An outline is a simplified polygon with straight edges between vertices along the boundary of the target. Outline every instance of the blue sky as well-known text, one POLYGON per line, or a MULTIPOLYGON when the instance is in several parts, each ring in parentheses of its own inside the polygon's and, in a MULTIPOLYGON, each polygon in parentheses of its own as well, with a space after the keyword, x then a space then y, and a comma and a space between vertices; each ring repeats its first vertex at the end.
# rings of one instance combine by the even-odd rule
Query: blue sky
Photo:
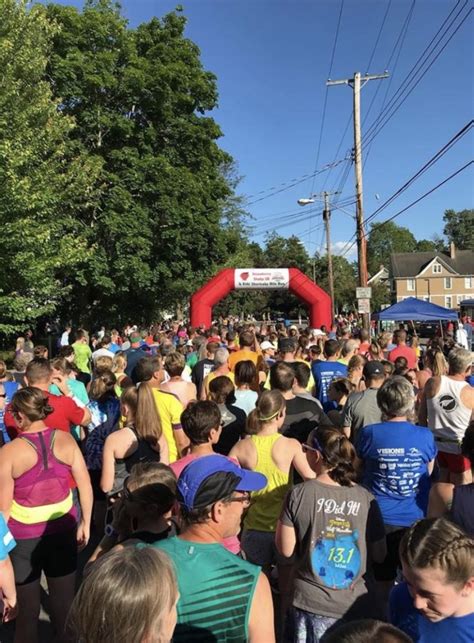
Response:
MULTIPOLYGON (((323 247, 320 206, 300 208, 297 199, 325 189, 334 189, 344 176, 345 162, 315 178, 306 178, 290 189, 274 193, 315 170, 319 145, 318 169, 333 161, 352 108, 352 91, 346 86, 329 87, 321 143, 320 134, 328 73, 342 0, 185 0, 181 3, 188 21, 186 35, 200 47, 204 67, 216 74, 220 98, 219 108, 212 113, 224 132, 219 144, 233 156, 243 177, 238 191, 248 197, 248 210, 254 218, 254 239, 263 243, 265 234, 274 230, 283 236, 298 235, 311 254, 323 247)), ((366 162, 364 171, 365 217, 369 216, 473 117, 472 12, 430 69, 421 78, 415 89, 375 139, 366 162)), ((356 72, 383 73, 413 0, 392 0, 375 52, 374 46, 390 0, 344 0, 331 78, 349 78, 356 72)), ((456 21, 443 40, 441 47, 468 11, 469 3, 463 0, 416 0, 395 70, 396 52, 388 69, 391 79, 369 82, 362 92, 363 132, 367 130, 379 113, 386 91, 388 102, 454 6, 452 17, 467 3, 456 21), (366 113, 377 90, 370 114, 366 113)), ((394 221, 409 228, 418 240, 442 233, 444 209, 473 208, 473 175, 472 166, 394 221)), ((408 190, 373 220, 383 221, 439 183, 474 157, 472 130, 408 190)), ((169 12, 179 3, 166 0, 122 0, 123 12, 132 26, 169 12)), ((353 205, 348 205, 345 212, 334 209, 331 220, 334 249, 338 253, 354 235, 353 205)), ((346 204, 354 194, 354 176, 352 167, 339 199, 346 204)), ((352 145, 352 124, 343 140, 337 160, 343 158, 352 145)), ((62 2, 80 7, 83 3, 78 0, 62 2)), ((355 246, 346 257, 355 258, 355 246)))

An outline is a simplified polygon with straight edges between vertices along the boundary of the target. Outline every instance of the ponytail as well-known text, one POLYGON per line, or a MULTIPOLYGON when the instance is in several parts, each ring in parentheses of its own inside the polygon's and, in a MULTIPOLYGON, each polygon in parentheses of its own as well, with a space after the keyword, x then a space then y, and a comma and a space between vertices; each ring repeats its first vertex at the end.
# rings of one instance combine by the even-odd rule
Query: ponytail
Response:
POLYGON ((432 357, 432 370, 433 376, 440 377, 446 374, 448 369, 446 359, 441 350, 436 351, 432 357))
POLYGON ((101 401, 108 397, 116 397, 114 388, 116 383, 116 378, 113 372, 109 370, 104 370, 92 380, 89 392, 89 396, 92 400, 101 401))
POLYGON ((285 407, 285 401, 280 391, 275 389, 270 391, 264 391, 259 398, 255 409, 251 411, 247 418, 246 432, 249 434, 258 434, 261 430, 264 424, 271 422, 279 417, 285 407))
POLYGON ((142 382, 138 388, 137 393, 137 403, 134 422, 135 428, 138 436, 147 441, 153 446, 156 446, 162 434, 162 430, 160 418, 155 402, 152 387, 146 382, 142 382))
POLYGON ((327 470, 328 476, 335 482, 343 486, 351 486, 356 482, 357 476, 356 463, 357 465, 357 457, 354 446, 347 437, 338 430, 334 428, 325 428, 321 427, 312 431, 309 437, 308 443, 312 444, 320 453, 327 470))

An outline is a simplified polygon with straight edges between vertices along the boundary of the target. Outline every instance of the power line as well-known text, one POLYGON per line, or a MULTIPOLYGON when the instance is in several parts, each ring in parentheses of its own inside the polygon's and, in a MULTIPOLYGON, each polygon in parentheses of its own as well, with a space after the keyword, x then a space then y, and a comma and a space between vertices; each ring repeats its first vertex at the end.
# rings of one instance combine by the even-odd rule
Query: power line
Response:
MULTIPOLYGON (((399 93, 401 92, 404 87, 406 82, 413 73, 427 52, 435 41, 441 31, 459 4, 461 0, 457 0, 456 4, 449 13, 435 34, 418 58, 397 89, 391 97, 385 109, 389 109, 399 93)), ((381 118, 382 114, 379 114, 376 120, 371 125, 365 135, 368 136, 377 125, 377 121, 381 118)), ((465 7, 466 0, 461 10, 465 7)))
MULTIPOLYGON (((341 2, 332 51, 328 73, 328 78, 331 76, 335 55, 339 33, 342 16, 344 5, 344 0, 341 0, 341 2)), ((326 114, 328 95, 328 88, 326 87, 320 130, 316 157, 315 168, 318 167, 319 160, 326 114)), ((311 189, 311 193, 314 193, 314 188, 316 175, 314 175, 311 189)))
MULTIPOLYGON (((373 60, 387 17, 391 6, 392 0, 389 0, 376 38, 366 68, 368 70, 373 60)), ((334 157, 334 161, 338 156, 339 152, 353 118, 353 110, 352 108, 345 126, 334 157)), ((331 173, 330 171, 325 178, 322 187, 322 191, 324 191, 331 173)), ((373 97, 368 112, 370 112, 374 99, 373 97)), ((379 90, 380 86, 378 86, 375 95, 376 96, 379 90)), ((334 190, 335 182, 331 190, 332 191, 334 190)), ((385 68, 389 68, 387 64, 385 68)), ((325 90, 329 90, 327 86, 325 90)), ((414 4, 415 0, 413 0, 414 4)))
POLYGON ((293 187, 305 181, 309 177, 326 172, 332 168, 337 166, 344 162, 346 158, 327 164, 318 170, 314 173, 305 175, 301 178, 299 178, 290 183, 286 182, 280 185, 284 186, 279 189, 278 185, 268 189, 255 194, 254 196, 266 191, 273 190, 270 194, 261 197, 247 203, 244 205, 247 207, 256 203, 272 197, 293 187))
POLYGON ((443 24, 438 31, 405 78, 389 101, 384 110, 378 117, 378 124, 376 120, 368 129, 365 136, 364 143, 366 147, 382 130, 404 103, 442 53, 446 47, 469 16, 472 11, 472 9, 467 13, 442 47, 433 58, 426 69, 422 69, 427 63, 430 57, 441 42, 465 7, 467 0, 465 0, 464 4, 450 23, 421 64, 416 68, 419 62, 430 48, 438 33, 449 18, 446 18, 443 24))
MULTIPOLYGON (((432 188, 417 199, 381 223, 379 224, 379 228, 388 223, 392 221, 399 216, 437 190, 473 164, 474 162, 472 159, 441 182, 432 188)), ((351 249, 355 243, 355 239, 350 246, 344 252, 341 256, 345 256, 351 249)))
MULTIPOLYGON (((400 188, 375 211, 367 218, 365 224, 374 219, 377 214, 387 207, 416 180, 427 170, 431 167, 445 155, 462 137, 466 135, 473 125, 473 121, 471 120, 456 134, 432 157, 411 177, 406 181, 404 185, 400 188)), ((346 246, 350 245, 348 252, 355 242, 351 244, 351 241, 357 237, 355 232, 348 241, 346 246)))
POLYGON ((386 10, 384 14, 382 22, 380 26, 378 34, 368 63, 366 67, 366 71, 368 74, 368 71, 371 66, 372 61, 380 39, 389 11, 391 6, 392 0, 389 0, 387 6, 386 10))
POLYGON ((474 120, 471 120, 462 128, 432 157, 416 173, 390 197, 382 204, 370 215, 366 219, 366 224, 392 203, 401 194, 415 181, 450 150, 457 142, 466 135, 473 126, 474 120))
MULTIPOLYGON (((409 90, 407 94, 397 107, 394 110, 391 115, 386 117, 386 119, 379 128, 372 136, 368 143, 369 145, 382 130, 400 108, 417 86, 421 80, 421 77, 416 84, 409 90)), ((423 71, 423 76, 426 74, 436 61, 452 39, 465 21, 466 21, 472 11, 472 8, 469 13, 465 17, 436 56, 432 61, 426 70, 423 71)))
MULTIPOLYGON (((390 69, 392 60, 399 45, 400 45, 393 67, 391 70, 390 76, 379 113, 376 119, 377 122, 384 108, 387 97, 394 78, 395 73, 403 46, 414 11, 416 0, 413 0, 398 35, 388 59, 385 65, 384 69, 390 69)), ((378 84, 363 120, 362 127, 364 127, 370 112, 380 90, 382 85, 378 84)))

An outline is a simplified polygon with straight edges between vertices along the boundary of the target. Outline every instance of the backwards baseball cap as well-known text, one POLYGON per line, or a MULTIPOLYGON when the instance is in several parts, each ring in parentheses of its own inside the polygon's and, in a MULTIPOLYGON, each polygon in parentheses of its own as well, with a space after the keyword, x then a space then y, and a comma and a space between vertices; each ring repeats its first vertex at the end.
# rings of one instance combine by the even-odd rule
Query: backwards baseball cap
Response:
POLYGON ((377 361, 369 361, 364 365, 363 370, 363 377, 369 379, 375 376, 384 376, 384 368, 381 362, 377 361))
POLYGON ((179 503, 188 510, 203 508, 218 501, 228 497, 235 491, 257 491, 267 486, 267 478, 262 474, 244 469, 227 457, 215 454, 198 458, 186 466, 179 477, 177 484, 177 496, 179 503))
POLYGON ((273 344, 269 341, 268 340, 264 340, 260 345, 261 350, 266 350, 273 349, 275 348, 273 344))

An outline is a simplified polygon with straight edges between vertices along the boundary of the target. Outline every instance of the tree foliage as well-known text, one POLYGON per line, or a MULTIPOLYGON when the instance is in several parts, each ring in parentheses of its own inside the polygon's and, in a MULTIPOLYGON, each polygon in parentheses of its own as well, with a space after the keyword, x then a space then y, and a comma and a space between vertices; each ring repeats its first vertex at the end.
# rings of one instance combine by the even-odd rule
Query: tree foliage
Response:
POLYGON ((412 252, 416 251, 417 242, 414 236, 408 228, 399 226, 392 222, 372 223, 368 237, 367 252, 368 270, 371 275, 376 274, 382 265, 388 268, 390 261, 390 257, 391 253, 412 252))
MULTIPOLYGON (((353 309, 356 305, 357 267, 355 263, 350 263, 346 258, 336 255, 332 257, 334 290, 334 305, 336 312, 340 311, 353 309)), ((327 256, 323 255, 316 258, 314 264, 315 280, 318 285, 329 293, 328 265, 327 256)))
POLYGON ((443 232, 447 239, 448 243, 453 242, 458 249, 474 251, 474 209, 467 209, 460 211, 456 211, 449 209, 444 212, 443 220, 445 224, 443 232))
POLYGON ((80 221, 86 211, 100 164, 67 146, 66 142, 73 132, 74 122, 60 110, 44 77, 51 39, 55 33, 55 27, 46 18, 44 8, 36 5, 29 12, 24 1, 0 0, 0 114, 0 217, 2 230, 0 245, 3 267, 0 277, 0 307, 2 311, 1 332, 9 333, 35 324, 38 319, 52 314, 70 291, 70 277, 80 263, 90 257, 89 250, 80 221))
POLYGON ((103 189, 86 223, 95 259, 84 263, 77 275, 77 283, 81 285, 81 297, 72 297, 69 306, 78 305, 77 316, 92 320, 104 317, 105 310, 110 319, 122 321, 131 316, 144 320, 184 300, 227 256, 229 237, 222 233, 222 207, 231 190, 220 168, 231 159, 216 144, 221 132, 217 124, 204 114, 218 104, 215 77, 203 69, 197 46, 184 36, 185 18, 175 12, 141 25, 135 30, 129 29, 116 4, 105 0, 88 1, 82 13, 71 7, 48 5, 48 16, 61 27, 55 36, 49 70, 55 95, 61 100, 63 112, 73 117, 78 124, 68 144, 102 160, 100 183, 103 189))

